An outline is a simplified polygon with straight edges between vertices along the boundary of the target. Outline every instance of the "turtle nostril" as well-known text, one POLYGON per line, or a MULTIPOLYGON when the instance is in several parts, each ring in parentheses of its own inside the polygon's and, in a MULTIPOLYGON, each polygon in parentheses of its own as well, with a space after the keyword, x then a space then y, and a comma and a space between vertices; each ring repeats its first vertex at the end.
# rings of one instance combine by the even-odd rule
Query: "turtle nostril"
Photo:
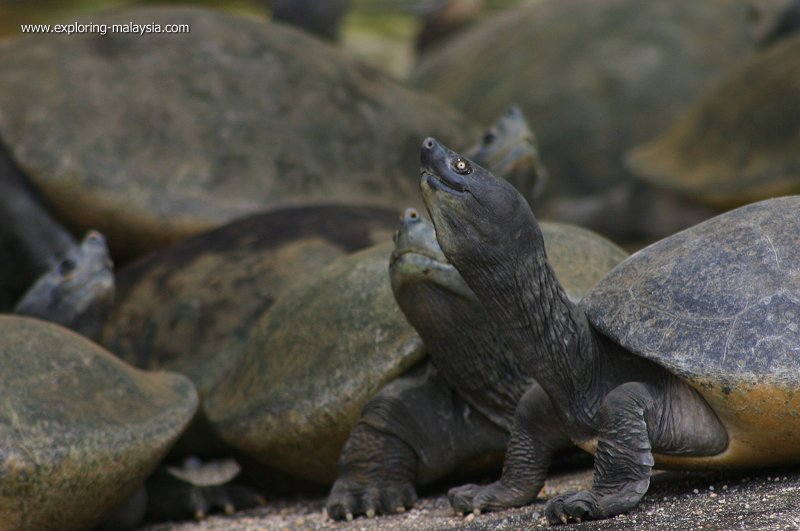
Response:
POLYGON ((433 145, 433 140, 429 138, 424 143, 424 147, 428 149, 432 149, 434 144, 433 145))

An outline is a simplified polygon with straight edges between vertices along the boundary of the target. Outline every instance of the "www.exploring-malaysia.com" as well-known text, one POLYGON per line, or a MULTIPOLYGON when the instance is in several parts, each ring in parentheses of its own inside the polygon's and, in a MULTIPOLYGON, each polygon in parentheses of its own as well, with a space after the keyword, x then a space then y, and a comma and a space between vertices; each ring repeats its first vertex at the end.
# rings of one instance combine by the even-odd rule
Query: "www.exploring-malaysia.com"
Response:
POLYGON ((144 24, 139 24, 131 22, 123 24, 107 24, 85 23, 74 22, 66 24, 21 24, 21 29, 22 33, 51 33, 72 35, 70 34, 94 33, 105 35, 108 33, 124 33, 144 35, 144 34, 165 33, 190 33, 190 26, 187 24, 160 24, 155 22, 144 24))

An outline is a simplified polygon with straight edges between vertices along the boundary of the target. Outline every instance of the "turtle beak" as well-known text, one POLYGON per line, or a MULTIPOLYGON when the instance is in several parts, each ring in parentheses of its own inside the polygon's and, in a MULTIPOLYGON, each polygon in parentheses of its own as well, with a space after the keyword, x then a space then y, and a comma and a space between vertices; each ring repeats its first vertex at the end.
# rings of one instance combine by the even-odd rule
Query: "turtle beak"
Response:
POLYGON ((420 154, 421 162, 421 185, 424 184, 434 189, 451 193, 455 192, 462 193, 467 190, 467 184, 464 178, 450 169, 450 164, 451 160, 450 151, 433 138, 429 137, 423 141, 420 154))

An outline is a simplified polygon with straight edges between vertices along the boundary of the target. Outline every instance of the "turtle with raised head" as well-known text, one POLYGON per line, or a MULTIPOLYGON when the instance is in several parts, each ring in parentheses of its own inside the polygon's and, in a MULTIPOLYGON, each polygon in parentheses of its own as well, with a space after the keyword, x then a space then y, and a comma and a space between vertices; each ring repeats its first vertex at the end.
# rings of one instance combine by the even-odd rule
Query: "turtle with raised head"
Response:
POLYGON ((548 501, 544 512, 551 523, 607 518, 634 509, 647 490, 652 466, 683 468, 720 468, 766 466, 800 462, 800 374, 797 351, 800 344, 800 272, 797 267, 800 196, 789 196, 744 206, 653 244, 622 262, 577 304, 569 299, 548 261, 540 227, 522 196, 505 182, 430 138, 422 144, 422 191, 443 251, 486 307, 504 339, 532 360, 531 371, 543 390, 520 401, 501 480, 486 486, 469 485, 451 490, 449 497, 456 511, 487 511, 530 503, 540 491, 555 449, 575 444, 595 454, 595 473, 592 490, 558 495, 548 501), (541 429, 552 424, 563 429, 541 429))
MULTIPOLYGON (((416 498, 415 488, 471 468, 472 473, 494 469, 506 446, 517 403, 526 391, 536 386, 527 361, 516 354, 496 331, 496 327, 481 302, 441 251, 432 225, 421 217, 415 209, 408 209, 402 216, 390 262, 389 270, 393 292, 401 310, 423 340, 428 360, 389 384, 367 403, 340 456, 339 475, 328 498, 327 512, 334 519, 350 519, 357 514, 385 514, 408 508, 416 498)), ((573 299, 577 300, 627 254, 607 240, 587 230, 565 224, 545 224, 543 228, 550 254, 556 258, 557 268, 573 299)))

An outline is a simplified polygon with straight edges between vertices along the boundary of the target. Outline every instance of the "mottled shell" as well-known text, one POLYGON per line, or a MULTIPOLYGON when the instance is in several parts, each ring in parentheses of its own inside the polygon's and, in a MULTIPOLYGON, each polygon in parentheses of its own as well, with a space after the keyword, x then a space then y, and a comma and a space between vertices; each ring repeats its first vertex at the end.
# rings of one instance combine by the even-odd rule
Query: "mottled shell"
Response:
POLYGON ((236 368, 213 389, 204 404, 207 416, 225 441, 265 465, 304 479, 330 484, 336 476, 336 461, 347 438, 368 399, 385 384, 394 379, 423 357, 424 351, 421 342, 395 303, 388 276, 388 260, 393 247, 389 242, 338 260, 314 276, 287 289, 263 318, 254 324, 248 349, 236 368))
POLYGON ((4 529, 91 529, 140 486, 190 420, 197 406, 197 395, 191 383, 183 376, 162 372, 147 373, 131 367, 85 338, 57 325, 30 318, 0 315, 0 478, 0 520, 4 529))
POLYGON ((36 183, 59 216, 79 232, 93 227, 107 235, 114 257, 128 256, 217 226, 232 219, 286 205, 323 201, 388 205, 419 204, 417 176, 418 145, 426 135, 440 135, 456 145, 467 146, 480 132, 446 106, 412 92, 387 76, 348 57, 331 46, 288 27, 207 10, 184 8, 148 8, 112 11, 81 20, 98 24, 188 24, 192 32, 179 34, 84 33, 25 36, 0 43, 0 137, 19 167, 36 183))
POLYGON ((749 16, 751 3, 745 0, 679 0, 644 2, 640 0, 559 0, 520 6, 477 25, 424 56, 411 75, 411 84, 461 109, 480 122, 487 123, 511 103, 517 103, 536 128, 545 165, 553 176, 546 195, 604 192, 610 183, 617 182, 625 175, 621 160, 624 151, 659 134, 671 121, 722 73, 745 57, 753 48, 753 22, 749 16))
POLYGON ((656 186, 670 189, 716 207, 726 209, 760 199, 800 191, 800 66, 800 35, 779 43, 733 70, 699 101, 680 117, 661 137, 630 152, 627 161, 632 171, 643 180, 656 186))

